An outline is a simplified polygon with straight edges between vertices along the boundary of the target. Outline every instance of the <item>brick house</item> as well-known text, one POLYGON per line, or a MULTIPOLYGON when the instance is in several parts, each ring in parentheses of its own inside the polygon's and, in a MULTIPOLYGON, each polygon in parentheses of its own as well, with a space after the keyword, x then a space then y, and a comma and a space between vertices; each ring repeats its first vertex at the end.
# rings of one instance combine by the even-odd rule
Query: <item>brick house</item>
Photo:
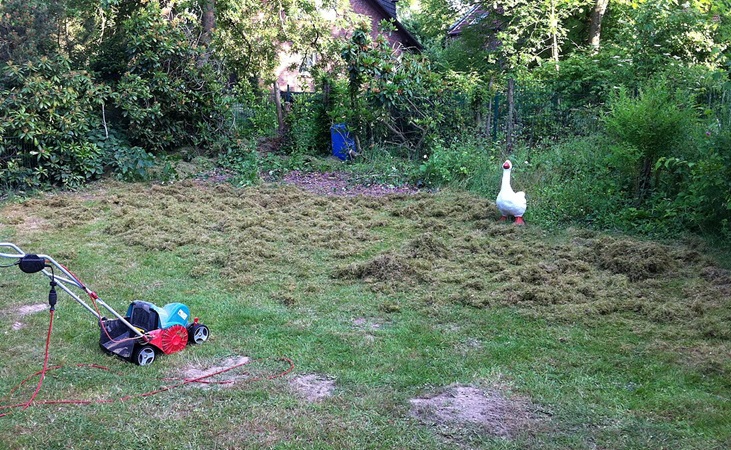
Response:
MULTIPOLYGON (((397 19, 396 0, 350 0, 350 5, 354 13, 370 18, 372 33, 373 38, 379 34, 378 25, 383 20, 392 20, 397 30, 386 37, 396 52, 409 51, 419 51, 423 48, 418 41, 397 19)), ((307 82, 302 80, 302 75, 299 71, 289 69, 294 65, 301 64, 301 55, 283 54, 280 57, 280 63, 276 70, 277 84, 281 90, 306 91, 312 90, 312 86, 307 82)), ((345 38, 349 37, 349 30, 342 30, 337 34, 345 38)))
POLYGON ((378 33, 378 24, 383 20, 389 20, 393 19, 396 27, 396 32, 392 33, 388 37, 389 41, 395 48, 404 49, 409 49, 418 51, 422 49, 421 45, 411 33, 410 34, 398 20, 397 15, 396 4, 397 0, 350 0, 351 8, 358 14, 371 17, 371 22, 372 36, 375 37, 378 33))

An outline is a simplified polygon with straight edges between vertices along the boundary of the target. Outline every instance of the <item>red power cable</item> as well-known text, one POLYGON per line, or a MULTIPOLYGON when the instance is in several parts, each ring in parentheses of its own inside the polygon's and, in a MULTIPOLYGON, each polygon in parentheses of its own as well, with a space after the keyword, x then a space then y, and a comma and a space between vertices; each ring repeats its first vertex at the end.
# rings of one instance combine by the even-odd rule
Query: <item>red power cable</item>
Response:
MULTIPOLYGON (((213 384, 231 384, 236 380, 212 381, 208 379, 241 367, 253 361, 262 359, 248 360, 199 377, 182 379, 179 383, 163 387, 156 390, 134 395, 129 395, 115 399, 87 400, 54 400, 34 401, 40 391, 46 375, 49 371, 58 370, 64 366, 56 366, 48 367, 49 353, 54 315, 54 309, 50 310, 50 318, 45 347, 43 369, 27 377, 10 391, 9 396, 36 376, 40 376, 36 389, 26 402, 9 405, 0 405, 0 411, 20 408, 24 410, 31 406, 40 405, 50 405, 71 404, 80 405, 113 403, 117 401, 123 402, 138 397, 146 398, 164 392, 192 383, 213 384)), ((280 357, 275 359, 288 363, 288 368, 278 373, 246 380, 250 382, 274 379, 285 376, 294 370, 295 366, 293 361, 286 357, 280 357)), ((109 367, 93 364, 77 364, 76 367, 88 367, 106 371, 111 371, 109 367)), ((0 413, 0 417, 5 417, 12 412, 0 413)), ((166 380, 174 380, 169 378, 166 380)))
POLYGON ((43 383, 48 367, 49 354, 50 342, 52 332, 55 309, 51 308, 50 311, 50 317, 45 346, 43 367, 40 373, 39 381, 35 390, 32 395, 22 408, 27 409, 31 404, 39 393, 43 383))

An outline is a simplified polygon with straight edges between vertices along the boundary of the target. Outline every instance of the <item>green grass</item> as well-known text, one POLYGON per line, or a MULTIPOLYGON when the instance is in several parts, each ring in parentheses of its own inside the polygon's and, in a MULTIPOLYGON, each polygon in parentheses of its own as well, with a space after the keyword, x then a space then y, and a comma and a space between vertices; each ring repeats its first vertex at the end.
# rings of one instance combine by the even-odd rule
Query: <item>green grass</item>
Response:
MULTIPOLYGON (((212 329, 211 341, 159 359, 151 367, 139 367, 102 354, 93 318, 67 296, 60 295, 51 349, 51 364, 64 366, 48 375, 40 399, 133 399, 106 404, 35 406, 0 418, 0 448, 283 448, 478 448, 495 449, 634 448, 718 449, 731 445, 731 333, 730 276, 704 250, 579 230, 545 231, 534 225, 521 229, 495 223, 497 213, 492 202, 461 192, 382 198, 334 198, 313 196, 293 187, 267 186, 238 190, 226 185, 204 185, 187 181, 165 186, 103 182, 77 193, 50 194, 0 208, 0 240, 14 242, 29 252, 47 253, 70 268, 108 303, 122 312, 136 298, 158 303, 183 302, 212 329), (532 425, 506 439, 494 436, 474 424, 433 423, 410 415, 410 399, 432 396, 455 384, 500 390, 508 398, 527 399, 535 410, 532 425), (188 385, 144 399, 136 396, 172 383, 188 369, 213 367, 237 355, 254 358, 245 369, 253 378, 279 374, 289 366, 279 358, 292 358, 294 372, 271 380, 241 380, 231 387, 188 385), (315 403, 304 399, 290 383, 297 376, 313 374, 335 381, 333 394, 315 403), (76 364, 104 364, 110 371, 93 370, 76 364)), ((11 389, 41 367, 48 313, 18 316, 19 307, 46 302, 47 279, 8 268, 0 269, 0 317, 2 321, 0 380, 2 404, 21 402, 30 397, 34 382, 11 395, 11 389)))

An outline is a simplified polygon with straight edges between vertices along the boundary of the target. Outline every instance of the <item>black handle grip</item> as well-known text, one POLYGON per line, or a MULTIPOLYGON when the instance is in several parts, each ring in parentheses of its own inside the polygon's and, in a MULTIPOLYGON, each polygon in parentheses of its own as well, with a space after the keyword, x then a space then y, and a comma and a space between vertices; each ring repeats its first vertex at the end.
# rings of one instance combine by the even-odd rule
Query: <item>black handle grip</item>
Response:
POLYGON ((20 258, 18 264, 21 270, 26 273, 34 273, 42 271, 46 267, 46 263, 45 259, 34 254, 28 254, 20 258))

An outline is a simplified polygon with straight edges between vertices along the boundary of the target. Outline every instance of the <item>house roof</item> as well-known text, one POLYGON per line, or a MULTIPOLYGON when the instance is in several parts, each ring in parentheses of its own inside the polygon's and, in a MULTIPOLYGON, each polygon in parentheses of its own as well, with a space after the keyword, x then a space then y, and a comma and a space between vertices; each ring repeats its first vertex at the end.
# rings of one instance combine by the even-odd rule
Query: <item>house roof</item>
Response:
POLYGON ((377 0, 377 1, 388 14, 390 16, 394 18, 395 19, 397 19, 396 0, 377 0))
POLYGON ((451 37, 455 37, 461 34, 465 28, 475 24, 488 15, 488 11, 484 10, 479 4, 474 6, 451 26, 447 31, 447 35, 451 37))
POLYGON ((398 20, 397 15, 396 2, 399 0, 366 0, 366 1, 384 12, 386 17, 393 19, 396 27, 407 39, 403 42, 406 47, 415 48, 419 50, 423 50, 423 46, 420 43, 398 20))

